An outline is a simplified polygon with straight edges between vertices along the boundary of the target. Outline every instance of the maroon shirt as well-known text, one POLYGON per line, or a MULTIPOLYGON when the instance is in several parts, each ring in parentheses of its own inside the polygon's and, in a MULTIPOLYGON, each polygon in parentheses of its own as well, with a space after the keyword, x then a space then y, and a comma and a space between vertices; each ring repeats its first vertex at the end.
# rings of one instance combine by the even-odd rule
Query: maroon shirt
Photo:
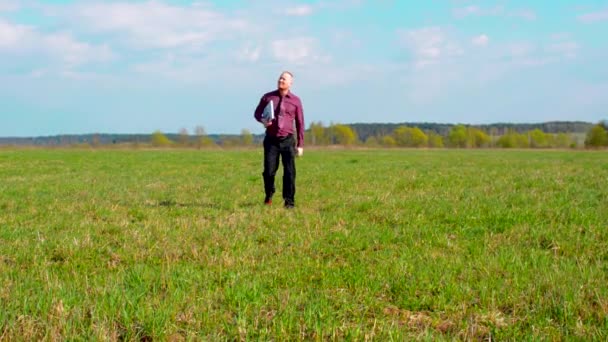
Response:
POLYGON ((297 131, 297 147, 303 147, 304 139, 304 127, 303 108, 300 98, 294 94, 290 92, 282 98, 278 90, 276 90, 263 95, 255 111, 254 116, 257 121, 261 122, 261 117, 264 109, 269 101, 273 101, 275 117, 270 126, 266 130, 267 135, 278 137, 285 137, 297 131), (295 122, 295 130, 294 127, 294 120, 295 122))

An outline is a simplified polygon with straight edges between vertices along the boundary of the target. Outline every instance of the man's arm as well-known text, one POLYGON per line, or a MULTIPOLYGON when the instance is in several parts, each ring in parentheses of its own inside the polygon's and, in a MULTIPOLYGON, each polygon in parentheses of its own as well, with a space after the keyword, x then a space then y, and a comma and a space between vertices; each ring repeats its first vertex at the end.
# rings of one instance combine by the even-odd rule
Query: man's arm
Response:
POLYGON ((254 117, 258 122, 262 123, 262 114, 266 103, 265 98, 266 97, 262 96, 254 112, 254 117))
POLYGON ((267 100, 265 96, 262 96, 259 103, 254 112, 254 118, 259 122, 263 124, 265 128, 267 128, 272 125, 272 121, 264 121, 262 120, 262 116, 265 106, 267 105, 269 101, 267 100))
POLYGON ((303 148, 304 142, 304 131, 305 129, 304 118, 302 102, 300 100, 296 111, 296 116, 295 121, 296 121, 297 143, 297 147, 299 148, 303 148))

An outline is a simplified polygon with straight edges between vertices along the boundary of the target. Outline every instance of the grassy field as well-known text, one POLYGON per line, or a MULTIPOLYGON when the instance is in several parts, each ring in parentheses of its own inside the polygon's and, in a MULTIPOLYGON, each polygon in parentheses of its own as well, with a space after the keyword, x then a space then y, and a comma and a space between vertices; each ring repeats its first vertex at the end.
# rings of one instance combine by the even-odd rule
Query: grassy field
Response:
POLYGON ((358 340, 451 339, 482 340, 608 340, 608 153, 573 151, 444 150, 308 151, 298 162, 296 210, 285 210, 277 197, 273 207, 262 206, 261 149, 245 151, 0 150, 0 340, 358 340))

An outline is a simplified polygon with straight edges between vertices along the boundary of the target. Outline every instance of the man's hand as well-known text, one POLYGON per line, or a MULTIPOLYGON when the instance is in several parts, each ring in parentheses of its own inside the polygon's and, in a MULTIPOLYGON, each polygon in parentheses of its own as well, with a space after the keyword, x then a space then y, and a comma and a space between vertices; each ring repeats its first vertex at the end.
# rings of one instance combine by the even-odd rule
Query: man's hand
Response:
POLYGON ((272 121, 262 121, 263 126, 266 128, 267 128, 272 125, 272 121))
POLYGON ((302 147, 298 147, 297 150, 297 156, 300 157, 303 155, 303 151, 304 151, 302 147))

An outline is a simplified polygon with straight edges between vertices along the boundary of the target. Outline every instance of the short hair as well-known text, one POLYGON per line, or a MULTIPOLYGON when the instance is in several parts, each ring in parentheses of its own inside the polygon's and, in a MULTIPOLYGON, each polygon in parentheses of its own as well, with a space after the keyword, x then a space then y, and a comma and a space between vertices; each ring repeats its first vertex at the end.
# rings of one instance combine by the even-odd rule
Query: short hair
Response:
POLYGON ((286 74, 290 75, 290 76, 293 80, 294 76, 293 73, 289 71, 285 70, 282 72, 281 71, 281 75, 286 74))

